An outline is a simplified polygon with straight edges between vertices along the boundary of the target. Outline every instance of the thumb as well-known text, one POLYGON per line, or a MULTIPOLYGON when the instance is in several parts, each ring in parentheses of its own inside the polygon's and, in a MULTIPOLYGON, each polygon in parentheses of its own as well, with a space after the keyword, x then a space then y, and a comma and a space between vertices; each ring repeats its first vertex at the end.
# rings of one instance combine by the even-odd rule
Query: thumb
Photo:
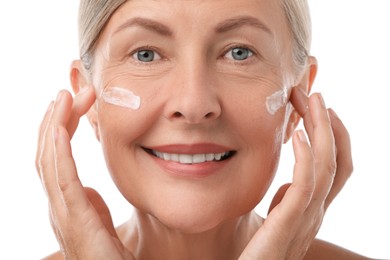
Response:
POLYGON ((118 236, 114 227, 111 215, 108 207, 98 192, 92 188, 86 187, 84 189, 89 201, 93 206, 100 217, 104 226, 110 234, 112 236, 118 239, 119 240, 118 236))
POLYGON ((291 183, 287 183, 283 185, 278 189, 278 190, 273 198, 268 211, 268 216, 272 210, 281 202, 288 188, 290 187, 291 183))

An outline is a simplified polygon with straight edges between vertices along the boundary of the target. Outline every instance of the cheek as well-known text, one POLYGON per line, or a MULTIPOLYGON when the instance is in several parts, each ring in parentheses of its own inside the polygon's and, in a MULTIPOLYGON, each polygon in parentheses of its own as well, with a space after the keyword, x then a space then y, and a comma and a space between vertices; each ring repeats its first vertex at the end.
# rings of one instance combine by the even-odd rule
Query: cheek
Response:
POLYGON ((266 98, 274 93, 278 88, 265 88, 261 89, 261 85, 255 85, 252 87, 248 86, 245 91, 229 93, 224 97, 225 102, 223 111, 225 112, 226 120, 230 122, 231 131, 235 138, 239 138, 239 143, 242 143, 240 162, 237 169, 240 173, 235 177, 233 190, 239 190, 234 197, 238 200, 234 204, 243 211, 250 209, 256 206, 263 197, 268 189, 275 175, 279 161, 281 149, 284 125, 284 115, 285 109, 278 110, 273 115, 268 112, 266 105, 266 98))
POLYGON ((128 168, 128 166, 137 166, 134 163, 136 155, 136 149, 140 149, 139 138, 150 128, 154 121, 153 113, 150 111, 153 107, 147 105, 145 98, 141 96, 136 96, 140 99, 129 103, 122 99, 117 99, 114 97, 110 97, 112 102, 107 102, 100 98, 98 102, 98 123, 100 140, 108 169, 115 181, 119 174, 125 176, 134 171, 136 171, 135 167, 128 168), (130 108, 126 106, 129 104, 133 106, 130 108))

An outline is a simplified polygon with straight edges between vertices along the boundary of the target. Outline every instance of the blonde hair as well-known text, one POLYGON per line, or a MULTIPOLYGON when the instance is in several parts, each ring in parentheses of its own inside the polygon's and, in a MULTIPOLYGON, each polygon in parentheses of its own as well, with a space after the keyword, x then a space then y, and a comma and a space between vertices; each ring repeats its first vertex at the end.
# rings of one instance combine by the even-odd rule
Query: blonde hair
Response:
POLYGON ((79 19, 78 23, 79 35, 79 46, 80 58, 83 62, 85 69, 90 70, 93 64, 93 57, 97 42, 101 34, 109 20, 113 14, 121 5, 128 0, 80 0, 79 11, 79 19))
POLYGON ((311 39, 312 34, 311 27, 311 21, 309 8, 307 0, 281 0, 282 8, 286 16, 289 27, 290 32, 292 39, 292 56, 291 58, 293 65, 294 74, 297 76, 306 68, 307 64, 308 56, 310 55, 311 39))
MULTIPOLYGON (((86 69, 91 70, 93 63, 93 57, 97 41, 113 13, 123 4, 128 0, 80 0, 79 15, 79 41, 80 57, 86 69)), ((295 75, 299 74, 306 66, 307 58, 310 52, 311 38, 311 24, 308 4, 306 0, 281 0, 281 6, 286 16, 293 42, 292 43, 292 55, 291 59, 293 63, 294 71, 295 75)))

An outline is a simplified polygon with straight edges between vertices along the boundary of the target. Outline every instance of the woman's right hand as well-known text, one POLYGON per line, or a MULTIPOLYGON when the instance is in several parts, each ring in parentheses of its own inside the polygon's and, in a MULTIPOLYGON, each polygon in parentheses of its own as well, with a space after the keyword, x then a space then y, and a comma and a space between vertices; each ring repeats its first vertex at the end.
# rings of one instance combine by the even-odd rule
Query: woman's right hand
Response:
POLYGON ((84 188, 78 176, 71 149, 70 141, 77 128, 80 117, 86 113, 96 100, 93 87, 87 87, 73 98, 68 91, 61 91, 58 95, 56 101, 51 103, 40 126, 38 145, 36 157, 36 166, 43 186, 48 198, 51 224, 65 259, 135 259, 120 241, 114 227, 109 210, 101 196, 94 190, 90 188, 84 188))

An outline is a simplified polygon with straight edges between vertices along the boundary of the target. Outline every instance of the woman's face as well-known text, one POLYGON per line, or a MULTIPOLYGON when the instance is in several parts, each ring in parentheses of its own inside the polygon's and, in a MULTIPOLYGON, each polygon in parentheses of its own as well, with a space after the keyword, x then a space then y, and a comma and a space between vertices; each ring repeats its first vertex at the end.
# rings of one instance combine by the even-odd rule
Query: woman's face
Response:
POLYGON ((93 82, 98 94, 96 108, 97 122, 96 126, 110 173, 121 192, 135 207, 154 216, 167 225, 188 232, 200 232, 214 227, 225 220, 243 215, 255 207, 264 195, 273 179, 277 167, 285 126, 285 106, 272 115, 267 109, 266 98, 288 86, 286 76, 289 66, 284 57, 290 57, 287 26, 278 1, 269 0, 155 1, 133 0, 127 2, 113 15, 98 42, 93 73, 93 82), (107 103, 98 95, 113 86, 129 90, 140 97, 140 108, 135 110, 107 103))

